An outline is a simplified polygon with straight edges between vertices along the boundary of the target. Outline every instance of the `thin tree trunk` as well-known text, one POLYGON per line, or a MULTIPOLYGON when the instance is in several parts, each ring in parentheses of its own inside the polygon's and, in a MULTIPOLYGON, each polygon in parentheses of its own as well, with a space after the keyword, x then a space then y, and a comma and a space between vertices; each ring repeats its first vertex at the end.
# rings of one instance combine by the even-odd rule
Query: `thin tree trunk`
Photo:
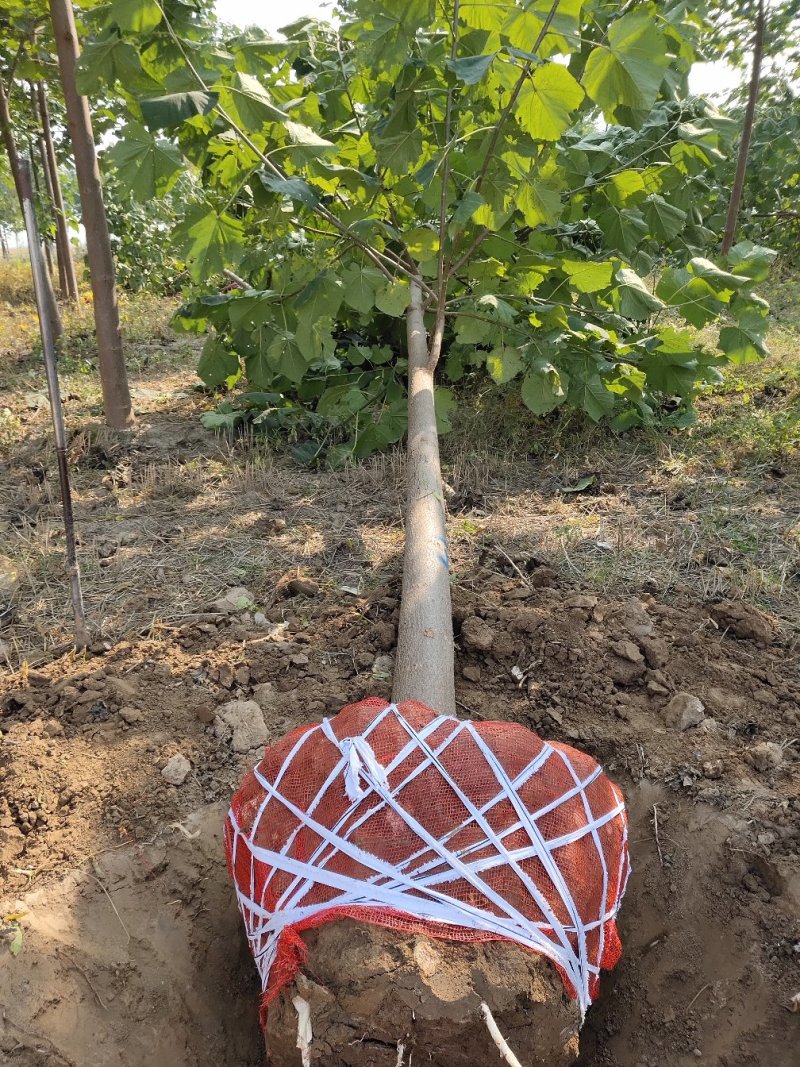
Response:
POLYGON ((42 171, 48 198, 56 225, 56 236, 55 240, 60 293, 63 300, 70 300, 65 272, 64 260, 61 243, 61 238, 58 226, 50 173, 43 136, 37 137, 37 145, 42 165, 42 171))
POLYGON ((449 556, 434 401, 434 377, 437 355, 429 350, 423 316, 422 294, 419 282, 412 282, 407 321, 409 368, 409 406, 407 461, 407 496, 403 582, 393 693, 394 702, 411 699, 421 701, 442 714, 455 715, 454 660, 451 600, 449 578, 449 556))
POLYGON ((766 17, 764 0, 759 0, 758 12, 756 20, 752 65, 747 104, 740 143, 734 180, 729 203, 721 250, 722 254, 728 254, 734 242, 746 175, 749 151, 754 124, 759 93, 763 57, 766 17))
POLYGON ((65 210, 58 166, 53 139, 48 103, 43 83, 39 82, 36 89, 38 109, 42 128, 42 140, 45 163, 45 173, 48 177, 55 214, 60 273, 63 274, 63 289, 65 298, 71 301, 76 301, 78 297, 78 284, 65 210))
MULTIPOLYGON (((23 193, 20 176, 20 159, 13 131, 13 127, 7 95, 0 80, 0 133, 8 158, 11 172, 21 211, 23 210, 23 193)), ((52 333, 56 342, 63 334, 63 327, 54 290, 49 275, 45 272, 43 296, 52 333)))
MULTIPOLYGON (((35 154, 33 150, 32 139, 28 146, 28 155, 30 162, 30 168, 37 201, 42 203, 42 194, 38 168, 35 163, 35 154)), ((52 243, 47 236, 43 236, 41 240, 41 246, 43 250, 44 258, 51 286, 52 286, 54 278, 54 268, 52 252, 52 243)), ((50 206, 52 207, 52 201, 49 199, 50 206)))
POLYGON ((99 367, 107 424, 115 429, 132 426, 133 415, 122 346, 113 262, 88 101, 77 90, 75 68, 80 54, 71 0, 50 0, 50 9, 80 196, 93 298, 99 367))
POLYGON ((9 258, 9 249, 5 234, 0 234, 0 249, 2 253, 2 258, 6 259, 9 258))

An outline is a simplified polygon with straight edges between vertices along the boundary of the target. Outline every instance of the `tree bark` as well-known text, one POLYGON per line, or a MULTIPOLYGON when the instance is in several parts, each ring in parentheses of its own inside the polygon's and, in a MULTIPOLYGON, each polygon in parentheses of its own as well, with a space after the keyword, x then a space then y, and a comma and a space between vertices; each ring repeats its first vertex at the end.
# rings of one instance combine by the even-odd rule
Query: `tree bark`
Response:
POLYGON ((446 515, 440 469, 439 447, 434 402, 434 374, 438 355, 429 350, 423 316, 421 284, 411 282, 411 296, 407 316, 407 330, 409 365, 408 438, 406 471, 407 495, 403 581, 393 692, 394 702, 415 699, 443 714, 455 715, 454 658, 446 515))
MULTIPOLYGON (((21 211, 23 211, 23 192, 20 173, 20 158, 14 136, 12 120, 7 97, 4 87, 0 81, 0 133, 9 161, 9 165, 21 211)), ((52 334, 56 342, 63 334, 63 326, 55 294, 49 274, 45 273, 43 299, 46 308, 52 334)))
MULTIPOLYGON (((33 149, 33 142, 31 138, 28 147, 28 156, 36 198, 39 203, 43 202, 38 168, 35 161, 35 153, 33 149)), ((45 263, 51 286, 54 278, 54 269, 52 251, 52 241, 45 235, 41 240, 41 245, 43 249, 45 263)), ((48 202, 52 205, 52 201, 50 199, 48 202)))
POLYGON ((730 198, 721 249, 722 254, 728 254, 734 242, 746 175, 749 151, 754 124, 759 93, 763 58, 766 17, 764 0, 760 0, 757 13, 752 64, 747 104, 738 154, 735 176, 730 198))
POLYGON ((62 290, 65 300, 76 301, 78 297, 78 286, 66 216, 47 100, 43 83, 39 82, 36 88, 37 102, 42 129, 43 163, 55 214, 59 268, 60 274, 63 278, 62 290))
POLYGON ((113 428, 126 428, 133 424, 132 407, 122 346, 113 261, 88 101, 78 93, 75 71, 80 52, 71 0, 50 0, 49 4, 79 188, 93 298, 99 368, 107 424, 113 428))

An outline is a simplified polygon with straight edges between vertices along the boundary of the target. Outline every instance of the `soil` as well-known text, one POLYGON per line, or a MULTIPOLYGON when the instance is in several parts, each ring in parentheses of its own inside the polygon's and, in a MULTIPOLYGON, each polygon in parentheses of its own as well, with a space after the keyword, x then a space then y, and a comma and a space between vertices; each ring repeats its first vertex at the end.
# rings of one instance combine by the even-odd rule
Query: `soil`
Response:
POLYGON ((299 993, 308 1004, 313 1025, 312 1062, 320 1067, 389 1067, 417 1061, 436 1067, 466 1067, 495 1061, 499 1053, 486 1028, 480 1005, 486 1002, 499 1029, 520 1061, 531 1067, 569 1067, 578 1050, 579 1011, 549 962, 516 946, 498 943, 461 945, 393 932, 347 920, 329 924, 307 934, 309 954, 302 977, 269 1008, 266 1036, 272 1064, 297 1064, 298 1015, 292 1000, 299 993))
MULTIPOLYGON (((0 827, 6 915, 18 915, 24 938, 20 955, 2 954, 0 1001, 5 1005, 0 1043, 8 1064, 254 1064, 262 1061, 255 986, 229 887, 220 841, 222 806, 257 753, 234 751, 235 738, 213 721, 217 710, 235 699, 257 699, 270 737, 369 695, 388 696, 400 582, 397 575, 364 596, 325 593, 312 580, 274 602, 270 624, 255 626, 251 613, 203 614, 158 637, 125 641, 16 673, 2 698, 0 827), (181 785, 168 784, 160 770, 179 752, 192 766, 181 785)), ((800 799, 797 791, 800 666, 792 638, 772 618, 742 604, 665 603, 649 594, 612 600, 561 585, 551 569, 488 548, 482 565, 454 591, 459 707, 465 716, 521 721, 548 737, 580 745, 624 787, 631 812, 633 875, 620 920, 625 954, 589 1015, 581 1040, 581 1063, 595 1067, 707 1064, 729 1067, 786 1066, 794 1062, 800 1019, 788 1009, 800 986, 800 799)))

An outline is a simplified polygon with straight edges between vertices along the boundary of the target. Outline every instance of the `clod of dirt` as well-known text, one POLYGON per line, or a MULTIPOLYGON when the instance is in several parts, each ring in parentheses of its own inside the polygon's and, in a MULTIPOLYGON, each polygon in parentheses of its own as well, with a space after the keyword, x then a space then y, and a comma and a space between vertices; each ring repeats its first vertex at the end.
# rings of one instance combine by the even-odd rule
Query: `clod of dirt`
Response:
POLYGON ((229 615, 236 614, 246 610, 254 605, 254 599, 251 593, 247 588, 239 586, 231 588, 221 597, 213 601, 210 606, 210 611, 229 615))
POLYGON ((770 645, 774 640, 778 631, 777 620, 742 602, 724 601, 709 608, 709 613, 721 630, 729 632, 742 639, 750 639, 761 645, 770 645))
POLYGON ((246 753, 266 743, 269 733, 261 707, 255 700, 234 700, 219 708, 215 721, 215 735, 219 738, 224 738, 230 735, 233 751, 239 753, 246 753))
POLYGON ((133 725, 140 722, 144 719, 143 713, 137 709, 126 705, 125 707, 121 708, 119 714, 121 719, 129 725, 133 725))
POLYGON ((287 585, 288 595, 293 596, 299 595, 306 596, 314 596, 318 594, 320 589, 319 585, 315 580, 305 577, 291 579, 287 585))
POLYGON ((685 731, 700 724, 705 717, 705 708, 701 700, 695 696, 684 692, 677 692, 663 709, 663 715, 668 726, 685 731))
POLYGON ((491 627, 483 620, 477 616, 471 616, 464 619, 461 629, 462 646, 466 649, 472 651, 486 652, 490 650, 494 641, 494 633, 491 627))
POLYGON ((639 644, 649 667, 654 670, 659 670, 667 665, 669 658, 669 650, 667 644, 663 639, 652 637, 645 637, 639 640, 639 644))
POLYGON ((637 644, 629 640, 625 640, 612 643, 611 648, 614 653, 623 659, 635 664, 639 664, 643 663, 643 656, 637 644))
POLYGON ((769 741, 765 741, 754 746, 746 755, 746 759, 755 770, 764 772, 778 768, 783 763, 783 750, 779 744, 769 741))
POLYGON ((274 686, 269 682, 264 682, 256 685, 253 690, 253 698, 262 710, 266 712, 273 708, 275 704, 276 696, 274 686))
POLYGON ((176 754, 169 759, 161 772, 162 777, 171 785, 179 786, 183 784, 187 777, 191 769, 191 763, 187 758, 180 754, 176 754))
POLYGON ((309 1051, 314 1067, 395 1067, 400 1063, 417 1062, 435 1067, 470 1067, 501 1062, 499 1052, 488 1031, 480 1006, 485 1002, 517 1058, 530 1067, 565 1067, 574 1060, 578 1050, 579 1014, 576 1002, 568 998, 553 965, 545 958, 511 944, 496 942, 469 944, 433 940, 420 935, 410 935, 349 921, 331 922, 303 935, 310 952, 302 975, 269 1007, 265 1037, 272 1067, 294 1067, 298 1062, 298 1015, 291 999, 299 995, 310 1004, 313 1038, 309 1051))
POLYGON ((637 599, 630 599, 623 604, 608 616, 608 625, 637 639, 645 638, 651 636, 654 631, 654 624, 641 601, 637 599))

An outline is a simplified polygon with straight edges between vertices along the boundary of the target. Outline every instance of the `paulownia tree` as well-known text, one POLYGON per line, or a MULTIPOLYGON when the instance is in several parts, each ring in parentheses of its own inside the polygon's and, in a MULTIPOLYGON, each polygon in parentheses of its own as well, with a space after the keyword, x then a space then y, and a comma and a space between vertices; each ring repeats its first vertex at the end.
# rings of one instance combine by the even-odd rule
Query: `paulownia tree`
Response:
POLYGON ((264 419, 285 415, 285 401, 314 407, 314 419, 351 428, 350 438, 327 453, 333 462, 408 437, 407 549, 394 697, 422 699, 445 713, 454 711, 448 558, 437 435, 454 400, 436 375, 455 380, 469 368, 483 365, 498 384, 516 383, 528 408, 542 416, 567 403, 621 428, 647 421, 668 406, 685 423, 696 389, 718 379, 721 363, 756 358, 762 352, 767 306, 750 290, 766 271, 769 254, 751 245, 736 246, 721 266, 698 254, 714 236, 703 227, 702 186, 725 141, 724 121, 700 102, 681 100, 701 23, 685 5, 612 5, 599 0, 342 0, 340 28, 305 19, 287 27, 285 43, 248 33, 223 41, 214 39, 195 0, 114 0, 83 57, 83 91, 126 91, 130 120, 110 155, 132 194, 143 199, 167 191, 189 164, 204 192, 178 230, 198 286, 229 268, 246 281, 240 290, 197 298, 180 316, 184 326, 211 330, 199 372, 213 386, 247 376, 264 419), (679 321, 701 327, 727 314, 717 352, 706 351, 679 321))

